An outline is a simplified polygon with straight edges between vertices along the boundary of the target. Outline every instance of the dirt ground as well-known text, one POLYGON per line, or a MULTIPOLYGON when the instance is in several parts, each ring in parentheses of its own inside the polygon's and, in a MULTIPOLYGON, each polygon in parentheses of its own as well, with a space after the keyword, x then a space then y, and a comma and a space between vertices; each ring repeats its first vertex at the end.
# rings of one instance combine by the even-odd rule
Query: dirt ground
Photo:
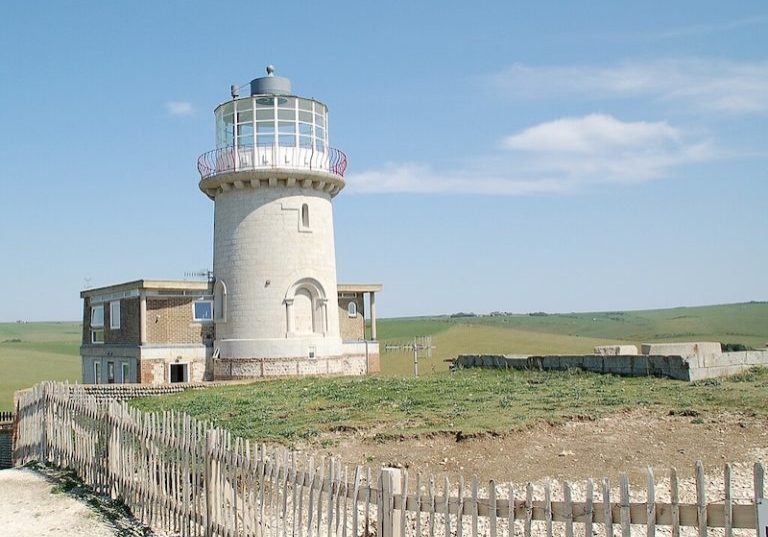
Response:
POLYGON ((476 474, 482 482, 492 478, 498 482, 524 483, 548 478, 575 481, 607 477, 616 482, 619 472, 628 472, 632 483, 645 484, 645 467, 650 466, 660 474, 666 474, 670 467, 676 467, 681 478, 693 476, 695 460, 703 460, 707 474, 721 474, 725 463, 753 463, 768 456, 768 420, 743 415, 722 413, 697 416, 673 416, 637 409, 594 421, 575 421, 560 425, 540 425, 529 430, 498 436, 459 438, 454 434, 379 443, 362 435, 354 437, 339 435, 334 446, 323 449, 310 449, 317 454, 336 455, 346 464, 405 466, 412 472, 457 478, 460 474, 466 481, 476 474))
POLYGON ((27 468, 0 470, 0 535, 6 537, 153 537, 153 533, 122 512, 115 512, 103 498, 96 497, 89 490, 75 489, 66 492, 59 490, 62 480, 61 472, 48 469, 34 470, 27 468))

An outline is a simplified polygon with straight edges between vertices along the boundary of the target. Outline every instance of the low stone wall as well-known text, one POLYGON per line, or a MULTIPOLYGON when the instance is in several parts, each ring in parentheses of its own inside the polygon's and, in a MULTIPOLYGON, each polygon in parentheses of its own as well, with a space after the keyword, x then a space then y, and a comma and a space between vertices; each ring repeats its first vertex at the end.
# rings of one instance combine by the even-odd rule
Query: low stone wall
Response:
POLYGON ((454 367, 480 367, 547 370, 563 370, 571 368, 577 368, 595 372, 634 376, 662 376, 689 381, 688 365, 681 357, 632 355, 599 356, 593 355, 508 357, 503 355, 460 355, 454 362, 454 367))
MULTIPOLYGON (((198 390, 231 384, 227 382, 197 382, 193 383, 182 383, 147 385, 139 384, 73 384, 69 385, 71 389, 94 397, 101 402, 113 400, 121 401, 144 397, 158 396, 182 392, 189 389, 198 390)), ((14 409, 18 398, 25 390, 15 391, 14 398, 14 409)))
POLYGON ((257 358, 219 358, 213 359, 213 374, 215 380, 239 380, 304 376, 357 376, 379 372, 379 344, 375 341, 345 341, 342 346, 343 354, 339 356, 323 356, 315 358, 301 357, 257 358))
POLYGON ((589 355, 561 356, 531 356, 527 357, 496 355, 460 355, 454 361, 454 367, 478 367, 553 370, 563 370, 571 368, 577 368, 589 371, 631 376, 660 376, 689 381, 694 381, 737 374, 755 366, 768 366, 768 351, 727 352, 716 356, 695 356, 687 359, 680 356, 636 355, 603 356, 589 355))
POLYGON ((315 359, 303 358, 234 358, 230 359, 220 358, 213 360, 214 376, 215 380, 236 380, 304 376, 322 376, 365 375, 367 370, 366 355, 344 355, 342 356, 324 357, 315 359))

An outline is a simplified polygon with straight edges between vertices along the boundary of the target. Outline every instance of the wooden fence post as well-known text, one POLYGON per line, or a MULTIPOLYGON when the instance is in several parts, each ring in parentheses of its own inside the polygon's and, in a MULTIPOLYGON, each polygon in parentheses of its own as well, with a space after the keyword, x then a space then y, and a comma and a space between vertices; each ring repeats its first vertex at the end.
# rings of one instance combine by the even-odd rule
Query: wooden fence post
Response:
POLYGON ((206 527, 206 536, 210 537, 214 535, 213 531, 214 529, 213 525, 214 495, 213 454, 217 441, 217 434, 216 430, 208 430, 206 433, 206 442, 204 454, 205 472, 205 480, 204 484, 205 488, 206 527))
POLYGON ((401 518, 404 514, 404 510, 394 510, 394 496, 402 494, 402 477, 400 469, 390 468, 384 468, 382 475, 382 487, 383 497, 380 503, 382 507, 382 537, 402 537, 401 532, 401 518))

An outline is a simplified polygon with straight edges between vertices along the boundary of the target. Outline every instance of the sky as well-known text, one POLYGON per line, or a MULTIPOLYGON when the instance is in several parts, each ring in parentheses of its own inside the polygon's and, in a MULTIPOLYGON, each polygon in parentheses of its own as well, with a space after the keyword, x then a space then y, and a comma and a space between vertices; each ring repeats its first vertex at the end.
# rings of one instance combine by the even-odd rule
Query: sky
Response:
POLYGON ((768 5, 765 1, 527 2, 218 2, 133 0, 129 2, 8 0, 0 5, 0 279, 3 283, 0 321, 81 319, 81 289, 139 279, 183 279, 186 273, 212 268, 213 203, 198 190, 197 156, 214 148, 214 107, 229 99, 229 87, 262 76, 267 63, 292 80, 294 92, 328 104, 330 144, 348 154, 347 187, 333 200, 338 281, 383 283, 376 313, 386 317, 464 312, 603 311, 768 300, 768 5))

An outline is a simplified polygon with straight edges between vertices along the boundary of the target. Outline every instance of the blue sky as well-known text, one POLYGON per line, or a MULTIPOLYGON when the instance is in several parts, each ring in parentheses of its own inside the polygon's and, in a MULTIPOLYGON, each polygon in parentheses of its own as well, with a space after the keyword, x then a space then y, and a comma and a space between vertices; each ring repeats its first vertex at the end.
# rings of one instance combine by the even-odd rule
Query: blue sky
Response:
POLYGON ((399 2, 63 2, 9 1, 0 6, 0 237, 1 321, 79 319, 81 288, 141 278, 182 279, 185 272, 212 267, 213 204, 197 189, 196 157, 214 147, 213 107, 229 98, 229 87, 262 75, 268 62, 292 80, 295 93, 317 98, 329 105, 331 144, 349 155, 347 187, 334 201, 338 278, 344 282, 381 282, 386 287, 376 302, 380 316, 394 316, 473 311, 577 311, 648 308, 768 299, 768 3, 760 2, 399 2))

